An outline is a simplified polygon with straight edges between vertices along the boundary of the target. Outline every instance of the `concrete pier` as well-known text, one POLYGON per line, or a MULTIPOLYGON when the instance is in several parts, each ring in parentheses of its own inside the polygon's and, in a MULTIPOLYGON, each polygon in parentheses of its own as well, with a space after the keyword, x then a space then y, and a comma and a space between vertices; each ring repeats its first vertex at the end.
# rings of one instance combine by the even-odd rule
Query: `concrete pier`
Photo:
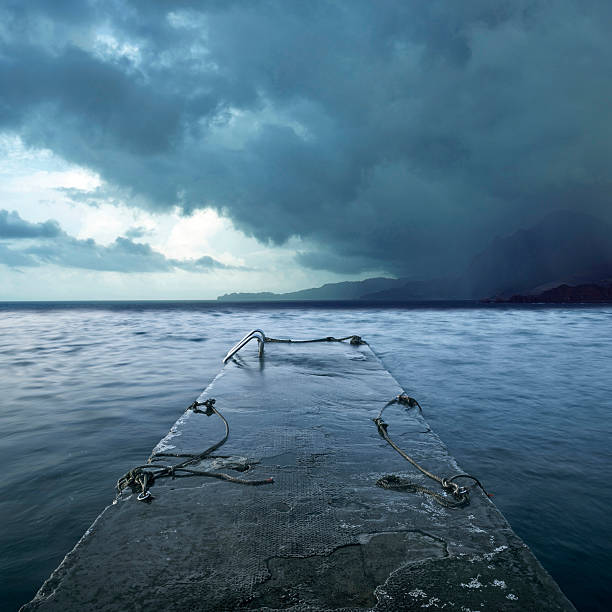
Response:
MULTIPOLYGON (((294 610, 408 610, 439 609, 463 611, 508 610, 571 610, 575 609, 488 498, 478 488, 471 489, 470 504, 457 510, 443 507, 427 494, 388 490, 375 485, 380 477, 394 473, 441 493, 440 487, 415 470, 381 438, 372 419, 402 389, 368 347, 329 342, 316 344, 268 344, 262 360, 250 344, 228 363, 200 397, 200 402, 212 397, 231 426, 228 442, 197 467, 252 480, 274 478, 273 485, 249 486, 202 477, 158 479, 151 488, 151 503, 139 502, 129 489, 105 509, 24 610, 294 610)), ((384 417, 393 440, 421 464, 442 477, 463 472, 419 412, 401 404, 387 407, 384 417)), ((158 445, 156 452, 199 453, 224 436, 221 419, 187 410, 158 445)))

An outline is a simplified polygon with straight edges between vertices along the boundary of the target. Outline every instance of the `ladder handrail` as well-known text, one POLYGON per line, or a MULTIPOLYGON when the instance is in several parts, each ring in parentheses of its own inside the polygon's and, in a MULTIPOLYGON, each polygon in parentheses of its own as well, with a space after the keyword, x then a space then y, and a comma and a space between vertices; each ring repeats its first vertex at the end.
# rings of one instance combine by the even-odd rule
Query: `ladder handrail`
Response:
POLYGON ((229 352, 231 352, 241 344, 249 339, 253 336, 257 334, 261 335, 260 336, 262 341, 265 341, 266 336, 262 329, 253 329, 248 333, 239 341, 231 348, 229 352))
POLYGON ((246 335, 228 351, 227 355, 223 358, 223 365, 235 354, 240 350, 249 342, 254 339, 256 339, 258 343, 258 351, 259 357, 263 357, 264 345, 266 338, 265 333, 260 329, 254 329, 246 335))

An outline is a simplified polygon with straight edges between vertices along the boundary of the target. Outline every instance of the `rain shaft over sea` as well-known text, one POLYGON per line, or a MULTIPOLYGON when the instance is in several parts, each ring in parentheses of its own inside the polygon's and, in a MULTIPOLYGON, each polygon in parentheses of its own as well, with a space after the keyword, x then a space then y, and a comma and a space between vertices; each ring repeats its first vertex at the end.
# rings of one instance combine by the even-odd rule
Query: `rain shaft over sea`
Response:
MULTIPOLYGON (((0 608, 13 611, 29 599, 113 497, 116 479, 134 465, 139 465, 183 411, 220 370, 222 356, 244 333, 257 326, 273 337, 306 338, 358 334, 364 338, 409 395, 418 399, 429 422, 465 471, 476 475, 494 495, 494 502, 579 610, 608 610, 612 595, 612 526, 608 516, 612 498, 609 476, 612 470, 612 306, 490 306, 449 304, 375 305, 357 303, 292 304, 152 303, 0 303, 0 463, 3 467, 0 483, 0 608)), ((257 358, 254 342, 244 349, 244 358, 257 358)))

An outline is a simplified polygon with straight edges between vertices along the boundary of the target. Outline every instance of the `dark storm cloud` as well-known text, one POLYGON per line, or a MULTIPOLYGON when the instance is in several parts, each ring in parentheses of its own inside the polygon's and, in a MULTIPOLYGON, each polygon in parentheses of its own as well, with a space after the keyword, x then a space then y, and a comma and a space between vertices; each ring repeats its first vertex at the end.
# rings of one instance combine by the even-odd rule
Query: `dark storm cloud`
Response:
POLYGON ((55 221, 48 221, 44 223, 31 223, 24 220, 14 211, 0 210, 0 263, 12 267, 31 267, 49 264, 72 268, 130 273, 139 272, 168 272, 178 269, 193 272, 207 272, 214 269, 228 269, 229 267, 208 256, 190 260, 180 260, 168 258, 153 249, 147 243, 137 243, 128 238, 119 237, 109 246, 100 245, 91 239, 80 240, 65 233, 55 221))
POLYGON ((350 271, 379 268, 400 274, 438 273, 458 266, 497 234, 507 234, 557 208, 583 209, 610 219, 612 135, 612 39, 609 35, 612 5, 603 1, 538 0, 441 2, 371 1, 302 2, 115 2, 16 3, 4 9, 0 37, 0 127, 19 133, 29 145, 50 148, 71 161, 88 166, 112 184, 143 199, 153 211, 180 205, 186 212, 208 205, 232 217, 237 227, 265 242, 281 243, 292 235, 302 236, 320 248, 298 258, 303 265, 350 271))

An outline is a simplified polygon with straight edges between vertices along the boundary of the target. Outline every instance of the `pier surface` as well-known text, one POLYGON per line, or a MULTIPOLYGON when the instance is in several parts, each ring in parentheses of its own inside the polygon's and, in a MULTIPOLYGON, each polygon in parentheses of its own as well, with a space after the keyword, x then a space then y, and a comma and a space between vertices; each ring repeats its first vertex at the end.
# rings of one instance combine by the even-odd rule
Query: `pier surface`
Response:
MULTIPOLYGON (((154 500, 140 503, 129 489, 109 505, 23 610, 277 610, 511 610, 575 610, 493 504, 478 488, 472 489, 469 506, 456 509, 442 507, 428 494, 388 490, 375 485, 383 475, 398 474, 440 492, 439 486, 416 471, 381 438, 373 421, 386 402, 403 391, 367 345, 353 346, 347 343, 269 344, 261 361, 251 344, 228 363, 199 399, 216 398, 215 406, 230 423, 229 441, 198 467, 253 480, 273 477, 273 485, 249 486, 202 477, 158 479, 151 489, 154 500)), ((384 417, 393 440, 428 470, 445 477, 463 472, 419 412, 402 405, 387 407, 384 417)), ((156 452, 199 453, 224 436, 222 420, 187 410, 156 448, 156 452)))

